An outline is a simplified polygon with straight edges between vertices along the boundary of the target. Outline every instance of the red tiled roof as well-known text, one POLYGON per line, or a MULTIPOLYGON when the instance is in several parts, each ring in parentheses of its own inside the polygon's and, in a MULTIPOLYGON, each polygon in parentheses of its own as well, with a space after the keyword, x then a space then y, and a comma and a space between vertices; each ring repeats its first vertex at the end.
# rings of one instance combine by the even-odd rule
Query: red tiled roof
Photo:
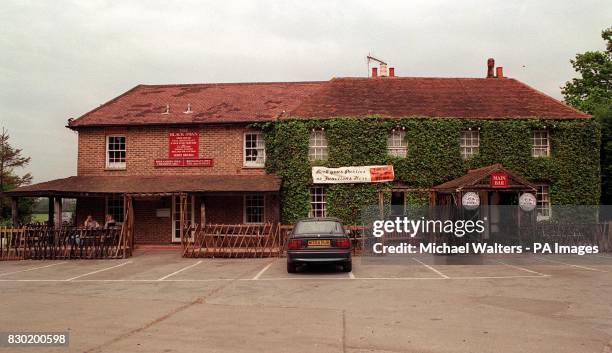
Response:
POLYGON ((302 102, 304 98, 320 88, 323 82, 307 82, 259 83, 184 84, 170 85, 139 85, 95 109, 70 122, 69 127, 75 127, 106 125, 139 125, 221 123, 267 121, 272 120, 284 112, 289 112, 302 102), (188 103, 191 107, 192 113, 186 114, 188 103), (169 114, 164 114, 167 104, 170 108, 169 114))
POLYGON ((322 118, 345 116, 359 117, 377 115, 389 117, 423 116, 428 117, 485 118, 522 118, 533 117, 557 119, 589 118, 590 116, 572 108, 517 80, 508 78, 436 78, 395 77, 391 78, 337 78, 323 82, 247 83, 166 85, 140 85, 114 99, 70 122, 68 127, 75 128, 87 126, 183 124, 232 123, 266 121, 287 117, 322 118), (163 114, 167 103, 170 108, 170 114, 163 114), (184 113, 189 103, 193 113, 184 113))
POLYGON ((224 175, 220 176, 212 175, 192 175, 188 176, 75 176, 24 186, 4 193, 11 196, 46 196, 56 194, 68 194, 75 195, 79 194, 116 193, 151 194, 156 194, 186 192, 260 192, 279 191, 281 182, 278 177, 271 175, 234 175, 224 175))
POLYGON ((420 116, 433 117, 484 118, 512 118, 535 117, 560 119, 569 118, 588 118, 589 115, 576 110, 514 79, 504 78, 437 78, 396 77, 375 79, 367 78, 349 78, 333 79, 320 90, 307 98, 301 105, 291 112, 291 115, 302 117, 364 116, 375 115, 390 117, 420 116))

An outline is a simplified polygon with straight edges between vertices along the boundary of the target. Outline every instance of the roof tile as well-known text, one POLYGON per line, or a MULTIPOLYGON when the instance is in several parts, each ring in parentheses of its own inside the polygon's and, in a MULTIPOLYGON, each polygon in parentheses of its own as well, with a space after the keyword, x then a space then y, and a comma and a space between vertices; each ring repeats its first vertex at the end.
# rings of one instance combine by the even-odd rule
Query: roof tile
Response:
POLYGON ((329 81, 269 83, 236 83, 168 85, 139 85, 110 101, 76 119, 69 122, 69 127, 137 125, 231 123, 270 121, 279 118, 327 118, 344 116, 361 117, 376 115, 388 117, 403 117, 412 116, 498 119, 503 118, 525 118, 534 117, 556 119, 590 118, 590 116, 566 105, 519 81, 508 78, 444 78, 388 77, 384 78, 335 78, 329 81), (189 103, 193 113, 184 113, 189 103), (167 104, 171 111, 164 115, 167 104))

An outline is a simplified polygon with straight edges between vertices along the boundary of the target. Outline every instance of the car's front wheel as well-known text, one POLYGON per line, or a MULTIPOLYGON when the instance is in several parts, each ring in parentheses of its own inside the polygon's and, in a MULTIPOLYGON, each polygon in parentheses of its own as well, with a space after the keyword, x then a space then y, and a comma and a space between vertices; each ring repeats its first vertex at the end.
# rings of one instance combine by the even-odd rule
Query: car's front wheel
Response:
POLYGON ((296 273, 297 271, 297 266, 295 264, 291 263, 287 263, 287 272, 290 273, 296 273))

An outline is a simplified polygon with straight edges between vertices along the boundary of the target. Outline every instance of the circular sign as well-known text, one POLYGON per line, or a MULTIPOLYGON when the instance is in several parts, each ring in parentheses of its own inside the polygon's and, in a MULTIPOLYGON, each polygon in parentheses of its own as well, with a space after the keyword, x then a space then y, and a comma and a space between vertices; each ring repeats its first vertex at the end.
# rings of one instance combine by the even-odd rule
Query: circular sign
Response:
POLYGON ((480 203, 479 195, 475 192, 468 192, 463 195, 462 199, 462 203, 463 207, 469 210, 473 210, 479 207, 480 203))
POLYGON ((523 193, 519 198, 519 205, 522 210, 528 212, 532 211, 536 208, 537 202, 537 200, 535 196, 531 193, 523 193))

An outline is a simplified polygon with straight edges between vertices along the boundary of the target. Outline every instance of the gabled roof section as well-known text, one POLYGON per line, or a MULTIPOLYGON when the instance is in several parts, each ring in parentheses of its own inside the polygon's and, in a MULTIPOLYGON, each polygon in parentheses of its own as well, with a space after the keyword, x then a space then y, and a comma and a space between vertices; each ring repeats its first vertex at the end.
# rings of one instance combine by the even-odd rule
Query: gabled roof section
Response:
POLYGON ((176 124, 190 124, 231 123, 265 121, 270 121, 298 106, 304 98, 320 88, 323 82, 306 82, 235 83, 203 84, 149 85, 139 85, 95 109, 69 122, 68 127, 75 128, 90 126, 153 125, 176 124), (189 104, 191 108, 191 113, 186 113, 189 104), (167 104, 170 112, 165 113, 167 104))
POLYGON ((314 117, 325 118, 336 116, 364 117, 374 115, 389 117, 400 117, 413 116, 498 119, 509 118, 526 118, 533 117, 557 119, 566 119, 589 118, 590 116, 566 105, 559 101, 517 80, 508 78, 438 78, 416 77, 389 77, 376 79, 368 78, 341 78, 333 79, 320 90, 308 97, 290 115, 306 118, 314 117))
POLYGON ((535 190, 535 186, 519 175, 505 168, 499 163, 498 163, 487 166, 470 170, 464 175, 457 178, 433 187, 434 190, 439 191, 453 192, 465 189, 479 189, 483 188, 488 188, 490 175, 496 172, 506 172, 509 178, 509 188, 522 188, 535 190))
POLYGON ((77 128, 94 126, 166 125, 263 122, 286 118, 316 118, 380 116, 394 118, 414 116, 440 118, 510 119, 515 118, 576 119, 590 118, 590 116, 566 105, 523 83, 511 78, 446 78, 387 77, 383 78, 335 78, 329 81, 252 83, 188 84, 164 85, 139 85, 110 101, 76 119, 69 122, 68 127, 77 128), (189 105, 192 112, 186 112, 189 105))

